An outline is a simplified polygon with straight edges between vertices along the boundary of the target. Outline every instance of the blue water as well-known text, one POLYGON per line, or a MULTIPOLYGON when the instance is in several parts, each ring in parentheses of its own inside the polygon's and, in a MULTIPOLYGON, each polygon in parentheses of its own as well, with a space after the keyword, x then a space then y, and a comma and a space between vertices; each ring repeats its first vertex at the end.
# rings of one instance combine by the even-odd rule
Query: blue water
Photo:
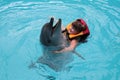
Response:
POLYGON ((120 0, 67 0, 69 1, 61 0, 27 0, 22 1, 12 0, 13 1, 8 0, 4 1, 5 0, 0 0, 0 80, 120 80, 120 0), (61 17, 63 26, 65 26, 70 22, 76 19, 77 18, 82 18, 85 20, 89 27, 91 34, 89 38, 88 37, 88 42, 83 44, 79 45, 76 49, 77 52, 81 53, 81 55, 85 57, 86 60, 82 60, 82 59, 75 55, 73 55, 74 59, 71 63, 67 64, 70 67, 63 71, 57 72, 53 70, 47 66, 42 64, 39 64, 39 68, 37 69, 29 69, 28 66, 30 65, 31 61, 35 61, 43 54, 41 45, 39 42, 39 37, 41 30, 42 27, 44 23, 48 22, 51 16, 53 16, 57 18, 57 19, 61 17))

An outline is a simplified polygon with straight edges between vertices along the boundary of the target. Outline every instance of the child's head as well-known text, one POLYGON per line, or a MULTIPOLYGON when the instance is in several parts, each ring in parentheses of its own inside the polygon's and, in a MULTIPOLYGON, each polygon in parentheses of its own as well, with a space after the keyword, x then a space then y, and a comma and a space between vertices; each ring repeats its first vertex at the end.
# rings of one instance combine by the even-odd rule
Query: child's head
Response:
POLYGON ((79 33, 80 32, 84 30, 85 30, 85 26, 81 24, 80 19, 78 19, 73 22, 72 23, 73 28, 79 33))

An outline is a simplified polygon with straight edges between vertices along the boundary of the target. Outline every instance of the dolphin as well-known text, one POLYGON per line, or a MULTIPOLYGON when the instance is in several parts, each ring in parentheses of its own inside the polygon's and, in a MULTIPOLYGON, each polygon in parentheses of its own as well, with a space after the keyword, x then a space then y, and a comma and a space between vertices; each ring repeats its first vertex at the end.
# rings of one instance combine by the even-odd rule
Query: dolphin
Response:
POLYGON ((62 31, 61 28, 62 21, 60 18, 58 21, 54 26, 54 18, 51 18, 49 22, 45 23, 42 28, 40 35, 40 42, 42 45, 43 50, 42 53, 43 51, 42 57, 41 55, 35 63, 31 62, 33 63, 29 66, 29 68, 33 68, 37 66, 35 66, 36 63, 40 63, 44 64, 48 66, 52 69, 56 71, 66 70, 66 67, 68 71, 69 67, 69 66, 66 65, 73 61, 73 57, 72 55, 73 53, 77 55, 79 57, 85 60, 84 57, 83 57, 78 53, 76 51, 72 51, 68 53, 58 53, 60 54, 53 53, 53 51, 58 50, 60 50, 68 46, 70 44, 66 43, 68 42, 66 38, 65 38, 63 33, 60 31, 62 31))
POLYGON ((63 49, 63 48, 68 46, 67 40, 65 39, 63 34, 61 32, 61 28, 62 20, 60 19, 57 21, 55 25, 54 24, 54 18, 51 18, 49 22, 45 23, 42 28, 40 35, 40 42, 42 45, 43 51, 41 52, 43 52, 42 56, 39 57, 37 61, 37 63, 41 63, 46 65, 50 67, 52 69, 56 71, 66 70, 65 69, 67 68, 67 64, 71 62, 72 60, 73 62, 73 58, 72 53, 63 53, 57 54, 52 52, 55 50, 58 50, 63 49))
POLYGON ((40 36, 40 41, 43 45, 48 46, 57 46, 62 44, 66 44, 66 40, 64 39, 63 38, 63 34, 61 32, 61 24, 62 22, 60 18, 57 23, 53 26, 54 22, 54 18, 52 18, 51 17, 50 22, 47 23, 43 25, 43 26, 40 36))
MULTIPOLYGON (((45 24, 44 25, 41 32, 40 38, 40 42, 44 45, 48 47, 49 46, 53 46, 57 47, 57 49, 56 47, 57 51, 59 46, 60 49, 62 49, 67 46, 68 46, 68 44, 65 38, 64 39, 64 35, 60 32, 62 31, 61 28, 61 24, 62 22, 60 18, 54 27, 53 25, 54 21, 54 18, 52 18, 49 20, 51 21, 45 24)), ((85 60, 85 58, 81 56, 78 52, 74 51, 71 52, 77 55, 77 56, 84 60, 85 60)))

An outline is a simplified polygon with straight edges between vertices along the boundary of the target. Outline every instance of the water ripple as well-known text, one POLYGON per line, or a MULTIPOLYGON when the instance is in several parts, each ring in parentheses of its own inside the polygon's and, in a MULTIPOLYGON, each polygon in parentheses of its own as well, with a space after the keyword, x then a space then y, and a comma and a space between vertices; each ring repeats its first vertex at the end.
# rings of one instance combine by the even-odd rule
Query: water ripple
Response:
POLYGON ((2 65, 0 68, 0 80, 15 79, 21 79, 20 77, 22 76, 22 80, 27 79, 33 79, 33 78, 37 80, 39 79, 44 80, 48 79, 49 80, 119 80, 119 76, 120 72, 119 68, 120 66, 120 53, 119 55, 120 49, 120 10, 119 5, 120 1, 118 0, 115 1, 111 0, 97 0, 99 1, 91 0, 74 0, 68 1, 60 0, 54 1, 56 0, 48 1, 50 0, 34 1, 26 1, 6 2, 2 0, 0 0, 0 13, 0 56, 1 54, 0 61, 0 65, 2 65), (47 66, 40 64, 38 69, 34 71, 30 70, 27 70, 26 65, 30 65, 28 64, 31 60, 35 61, 41 54, 42 56, 42 47, 39 42, 39 37, 40 31, 44 23, 48 21, 50 16, 54 16, 57 18, 62 18, 62 24, 65 26, 70 22, 76 19, 77 18, 82 18, 85 20, 89 27, 91 34, 89 39, 88 37, 88 42, 79 46, 78 46, 76 50, 82 54, 86 59, 85 61, 80 60, 77 56, 74 56, 75 58, 73 62, 67 65, 69 69, 60 72, 56 72, 52 70, 47 66), (12 75, 10 74, 15 74, 16 78, 12 75))

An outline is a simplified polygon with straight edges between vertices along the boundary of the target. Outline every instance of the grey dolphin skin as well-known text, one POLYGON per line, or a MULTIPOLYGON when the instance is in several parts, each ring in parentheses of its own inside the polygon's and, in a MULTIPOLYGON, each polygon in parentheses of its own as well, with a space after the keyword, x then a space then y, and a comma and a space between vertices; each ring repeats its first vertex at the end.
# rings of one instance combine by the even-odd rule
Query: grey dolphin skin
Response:
POLYGON ((64 47, 68 46, 67 41, 64 37, 64 36, 61 32, 61 27, 62 21, 60 18, 58 21, 54 26, 54 18, 51 18, 49 22, 44 24, 42 28, 42 30, 40 36, 40 41, 42 45, 43 50, 43 54, 37 61, 37 63, 41 63, 46 65, 50 67, 51 68, 56 71, 60 71, 66 68, 66 65, 72 61, 73 61, 72 51, 71 53, 64 53, 66 54, 62 53, 58 54, 52 53, 52 51, 57 50, 63 49, 64 47))
POLYGON ((47 23, 43 26, 40 37, 40 41, 43 45, 48 46, 57 46, 63 43, 63 42, 64 41, 57 41, 60 40, 61 40, 62 37, 62 40, 63 40, 63 34, 62 36, 61 29, 61 19, 59 19, 57 23, 56 22, 55 26, 53 26, 54 20, 54 18, 52 18, 51 17, 50 22, 47 23))
POLYGON ((52 28, 54 20, 55 19, 51 18, 50 22, 49 22, 45 24, 44 25, 42 28, 41 34, 40 37, 40 42, 44 45, 49 46, 52 32, 51 33, 52 29, 52 28))

